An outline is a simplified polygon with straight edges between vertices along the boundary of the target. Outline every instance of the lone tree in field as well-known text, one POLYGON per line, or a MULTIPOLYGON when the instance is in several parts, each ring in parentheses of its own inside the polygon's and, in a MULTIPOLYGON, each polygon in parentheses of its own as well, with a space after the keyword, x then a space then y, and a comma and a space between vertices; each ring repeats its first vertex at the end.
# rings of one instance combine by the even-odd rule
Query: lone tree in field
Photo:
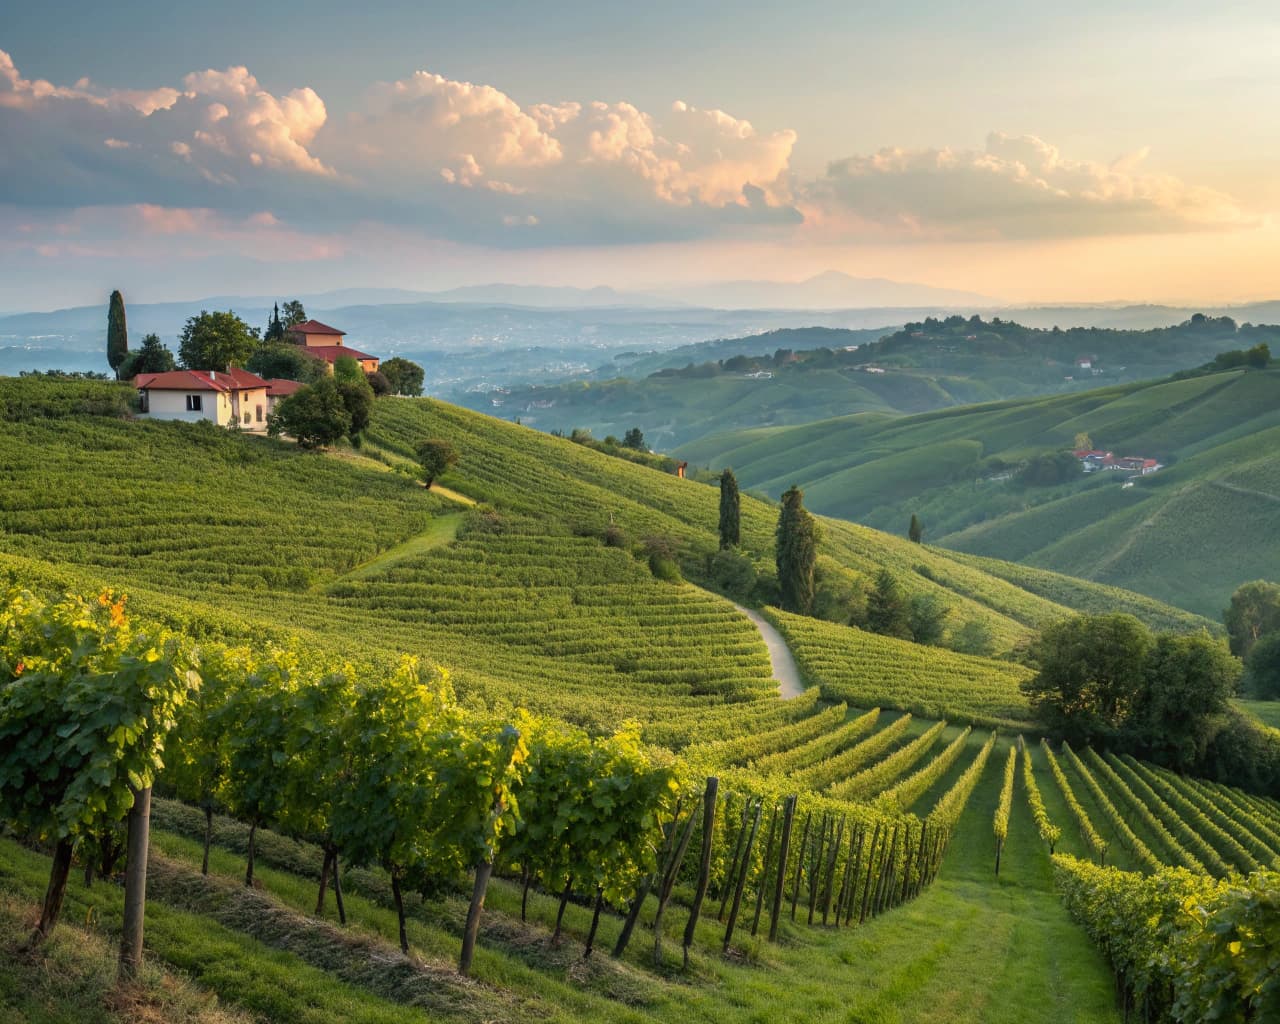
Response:
POLYGON ((911 541, 918 544, 922 542, 924 528, 917 516, 913 513, 910 521, 908 535, 911 541))
POLYGON ((423 472, 426 485, 429 489, 436 478, 458 462, 459 456, 452 443, 445 439, 431 438, 420 442, 415 449, 423 472))
POLYGON ((112 371, 118 371, 128 352, 127 326, 124 301, 120 291, 116 290, 111 293, 109 304, 107 340, 107 358, 112 371))
POLYGON ((725 549, 738 546, 740 542, 740 495, 735 475, 729 467, 722 472, 720 480, 719 528, 720 548, 725 549))
POLYGON ((794 485, 782 496, 781 510, 776 532, 776 564, 782 606, 785 610, 801 614, 810 614, 814 604, 816 551, 819 535, 817 520, 803 507, 803 492, 794 485))

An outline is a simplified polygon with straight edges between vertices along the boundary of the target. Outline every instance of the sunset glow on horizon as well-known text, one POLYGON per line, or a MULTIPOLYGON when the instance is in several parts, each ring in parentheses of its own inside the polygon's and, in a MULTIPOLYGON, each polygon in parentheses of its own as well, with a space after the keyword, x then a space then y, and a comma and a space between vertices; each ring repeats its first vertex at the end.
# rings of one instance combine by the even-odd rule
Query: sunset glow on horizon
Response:
POLYGON ((1005 303, 1139 301, 1225 304, 1276 297, 1280 140, 1256 128, 1280 96, 1280 71, 1270 57, 1280 20, 1267 5, 1243 3, 1209 16, 1191 4, 1143 5, 1123 15, 1089 2, 1071 20, 1006 3, 910 5, 895 13, 804 2, 787 17, 751 6, 689 12, 661 3, 647 17, 560 3, 483 22, 473 11, 380 11, 361 22, 330 3, 274 9, 250 42, 219 28, 234 12, 170 12, 154 4, 129 4, 136 17, 82 10, 82 34, 97 44, 63 44, 61 18, 29 7, 0 29, 0 311, 96 302, 105 282, 123 284, 140 300, 367 285, 430 289, 496 281, 644 289, 727 279, 797 280, 828 270, 968 291, 1005 303), (272 57, 258 36, 288 40, 272 57))

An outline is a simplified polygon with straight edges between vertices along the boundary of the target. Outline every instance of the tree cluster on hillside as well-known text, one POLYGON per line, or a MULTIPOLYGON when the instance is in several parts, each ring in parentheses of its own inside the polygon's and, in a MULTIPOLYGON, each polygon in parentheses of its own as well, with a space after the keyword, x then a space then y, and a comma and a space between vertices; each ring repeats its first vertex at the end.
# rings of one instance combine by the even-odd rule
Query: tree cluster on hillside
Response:
POLYGON ((121 380, 130 380, 142 373, 161 373, 171 371, 177 367, 173 353, 161 342, 158 335, 149 332, 144 338, 139 348, 128 353, 118 368, 118 374, 121 380))
POLYGON ((184 368, 192 369, 224 371, 232 367, 243 367, 259 347, 260 341, 258 330, 250 327, 232 311, 203 311, 187 319, 180 334, 179 359, 184 368))
POLYGON ((1243 659, 1246 667, 1246 685, 1258 698, 1280 700, 1280 585, 1262 580, 1242 584, 1233 594, 1224 616, 1232 653, 1243 659))
POLYGON ((418 396, 422 394, 425 374, 421 366, 401 357, 395 357, 381 362, 380 371, 390 384, 393 393, 406 396, 418 396))
POLYGON ((1265 792, 1280 791, 1280 743, 1232 708, 1230 701, 1241 675, 1241 664, 1231 653, 1226 642, 1205 633, 1154 633, 1130 614, 1079 615, 1048 626, 1031 648, 1030 658, 1038 667, 1037 675, 1022 685, 1035 712, 1050 733, 1075 745, 1089 745, 1131 753, 1182 772, 1202 775, 1265 792))

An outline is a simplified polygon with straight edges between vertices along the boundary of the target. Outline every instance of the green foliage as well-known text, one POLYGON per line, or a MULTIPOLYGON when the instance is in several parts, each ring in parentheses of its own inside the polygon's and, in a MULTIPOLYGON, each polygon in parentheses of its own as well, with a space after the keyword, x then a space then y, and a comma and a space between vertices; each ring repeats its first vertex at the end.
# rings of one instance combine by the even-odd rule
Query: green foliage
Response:
POLYGON ((1130 715, 1142 687, 1153 639, 1149 630, 1131 615, 1078 616, 1047 627, 1033 648, 1032 657, 1040 669, 1035 677, 1022 685, 1035 713, 1053 733, 1078 743, 1104 742, 1120 735, 1130 723, 1130 715))
POLYGON ((394 357, 380 363, 380 371, 390 383, 392 390, 395 394, 414 397, 421 395, 425 376, 423 368, 417 364, 401 357, 394 357))
POLYGON ((1142 687, 1131 713, 1132 724, 1127 730, 1144 756, 1181 772, 1193 771, 1201 765, 1209 743, 1218 726, 1218 718, 1227 708, 1241 674, 1240 663, 1230 654, 1224 641, 1202 632, 1188 635, 1158 634, 1148 655, 1142 687))
POLYGON ((337 381, 348 381, 355 382, 364 380, 364 373, 358 360, 349 355, 340 355, 335 360, 333 366, 333 375, 337 381))
POLYGON ((1222 613, 1230 641, 1230 652, 1241 658, 1247 658, 1252 648, 1263 636, 1280 631, 1280 585, 1264 580, 1257 580, 1240 585, 1232 594, 1228 608, 1222 613))
POLYGON ((176 362, 172 352, 163 345, 157 334, 149 333, 144 337, 141 345, 137 350, 128 353, 116 369, 120 380, 130 380, 142 373, 163 373, 176 369, 176 362))
POLYGON ((44 377, 0 378, 0 420, 10 424, 21 422, 39 423, 43 421, 62 420, 72 417, 104 417, 121 418, 129 415, 134 407, 135 391, 129 384, 110 382, 51 379, 44 377))
POLYGON ((1263 700, 1280 700, 1280 632, 1273 632, 1260 639, 1250 650, 1246 663, 1250 689, 1254 696, 1263 700))
POLYGON ((784 610, 807 615, 812 611, 815 593, 814 575, 820 531, 816 521, 803 506, 803 493, 795 486, 783 494, 776 533, 776 561, 781 603, 784 610))
POLYGON ((945 622, 949 609, 937 593, 928 592, 914 595, 910 600, 908 612, 908 621, 911 637, 914 642, 924 645, 938 645, 942 642, 945 630, 945 622))
POLYGON ((1030 746, 1025 745, 1020 735, 1017 746, 1022 750, 1023 780, 1028 802, 1040 839, 1047 844, 1049 854, 1053 854, 1057 843, 1061 837, 1061 828, 1054 824, 1045 807, 1034 773, 1030 746))
POLYGON ((1267 343, 1262 342, 1246 350, 1238 349, 1220 353, 1204 368, 1217 371, 1247 367, 1255 369, 1265 369, 1271 362, 1271 352, 1267 343))
POLYGON ((243 367, 259 347, 257 332, 231 311, 218 311, 210 312, 202 310, 199 315, 188 318, 180 334, 179 359, 184 368, 204 370, 225 370, 230 367, 243 367))
POLYGON ((324 361, 311 355, 301 346, 283 342, 273 342, 269 339, 264 339, 264 343, 246 361, 245 368, 264 379, 281 379, 312 383, 328 375, 328 366, 324 361))
POLYGON ((730 468, 725 468, 721 474, 719 481, 720 493, 718 530, 721 549, 735 547, 741 543, 741 504, 739 490, 736 478, 730 468))
POLYGON ((283 314, 283 326, 286 331, 294 326, 307 320, 308 318, 303 305, 300 301, 295 299, 285 302, 282 308, 283 314))
POLYGON ((632 427, 626 431, 621 442, 621 446, 639 451, 647 451, 648 447, 645 442, 644 436, 640 427, 632 427))
POLYGON ((365 378, 374 393, 375 397, 384 397, 393 393, 393 389, 391 383, 382 371, 372 371, 365 374, 365 378))
POLYGON ((13 587, 5 593, 0 622, 0 819, 26 836, 58 840, 100 830, 122 819, 132 805, 135 791, 148 786, 163 763, 165 737, 189 691, 199 683, 176 637, 162 631, 136 632, 124 610, 125 598, 105 589, 90 601, 71 594, 52 601, 13 587))
POLYGON ((1013 794, 1017 757, 1017 747, 1011 745, 1007 756, 999 799, 993 819, 993 830, 998 848, 1003 848, 1008 836, 1009 817, 1012 807, 1013 794))
POLYGON ((126 315, 123 297, 119 290, 114 290, 110 296, 109 302, 107 336, 107 360, 112 369, 118 372, 128 353, 128 344, 126 315))
POLYGON ((1033 455, 1018 473, 1018 479, 1025 484, 1038 487, 1059 485, 1079 477, 1082 471, 1080 463, 1071 452, 1052 452, 1033 455))
POLYGON ((1081 922, 1113 966, 1128 996, 1154 1021, 1199 1022, 1209 1020, 1247 1024, 1269 1020, 1280 1015, 1280 972, 1275 969, 1280 952, 1280 873, 1259 871, 1244 879, 1215 881, 1182 869, 1166 869, 1146 877, 1109 868, 1100 868, 1059 854, 1053 858, 1056 884, 1070 912, 1081 922))
POLYGON ((1098 832, 1085 808, 1081 804, 1047 741, 1042 738, 1041 747, 1051 772, 1069 810, 1076 821, 1082 842, 1100 864, 1104 862, 1109 844, 1098 832))
POLYGON ((357 366, 357 377, 339 377, 335 370, 334 379, 337 389, 350 420, 348 434, 353 440, 365 430, 369 425, 375 398, 373 389, 357 366))
POLYGON ((908 538, 914 543, 921 543, 923 539, 924 528, 916 514, 912 513, 908 531, 908 538))
MULTIPOLYGON (((888 569, 883 569, 877 574, 874 588, 867 594, 865 626, 868 630, 886 636, 909 640, 913 638, 912 608, 904 596, 895 577, 888 569)), ((920 611, 927 616, 931 609, 923 606, 920 611)), ((922 620, 922 627, 928 625, 922 620)))
POLYGON ((301 447, 311 449, 332 445, 341 438, 353 432, 352 417, 338 384, 328 376, 302 388, 282 401, 268 419, 268 431, 273 437, 283 434, 293 437, 301 447))
POLYGON ((415 444, 415 452, 427 486, 430 487, 436 478, 458 463, 460 456, 450 440, 439 438, 428 438, 415 444))

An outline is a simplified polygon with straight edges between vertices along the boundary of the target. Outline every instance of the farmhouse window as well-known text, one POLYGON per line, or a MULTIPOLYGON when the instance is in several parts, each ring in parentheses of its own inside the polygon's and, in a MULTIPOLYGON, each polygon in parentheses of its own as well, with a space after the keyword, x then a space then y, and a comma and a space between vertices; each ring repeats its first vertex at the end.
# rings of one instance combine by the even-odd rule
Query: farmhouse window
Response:
POLYGON ((202 396, 198 394, 188 394, 186 397, 186 411, 202 411, 202 396))

